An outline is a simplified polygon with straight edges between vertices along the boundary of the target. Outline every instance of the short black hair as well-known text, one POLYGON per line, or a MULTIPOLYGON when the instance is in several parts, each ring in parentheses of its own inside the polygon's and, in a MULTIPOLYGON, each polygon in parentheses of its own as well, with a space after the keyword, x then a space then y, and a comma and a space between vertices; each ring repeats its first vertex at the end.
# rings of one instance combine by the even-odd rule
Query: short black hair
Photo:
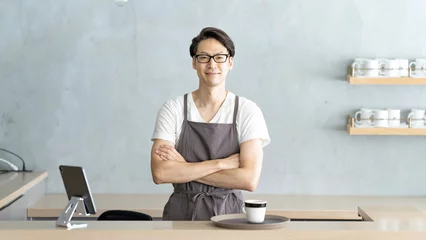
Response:
POLYGON ((200 33, 195 37, 192 40, 192 42, 189 49, 191 58, 195 56, 198 48, 199 43, 203 40, 210 39, 208 38, 213 38, 220 42, 221 44, 225 46, 231 57, 235 57, 235 48, 234 44, 232 40, 228 35, 227 33, 220 29, 212 27, 207 27, 203 29, 202 29, 200 33))

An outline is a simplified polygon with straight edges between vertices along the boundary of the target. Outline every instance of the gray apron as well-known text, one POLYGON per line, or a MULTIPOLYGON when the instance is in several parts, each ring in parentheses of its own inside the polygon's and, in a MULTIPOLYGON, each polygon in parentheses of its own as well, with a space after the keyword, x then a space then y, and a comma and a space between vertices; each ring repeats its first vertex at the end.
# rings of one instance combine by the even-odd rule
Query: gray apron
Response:
MULTIPOLYGON (((243 203, 243 198, 240 190, 236 190, 220 188, 196 182, 186 182, 188 183, 173 184, 174 190, 167 203, 164 208, 163 215, 163 220, 209 220, 213 216, 227 214, 242 213, 243 203)), ((187 94, 184 95, 184 119, 180 136, 176 149, 183 157, 188 162, 200 162, 213 159, 221 159, 240 152, 236 123, 236 119, 238 108, 238 95, 235 99, 235 104, 232 124, 192 122, 187 120, 187 94)))

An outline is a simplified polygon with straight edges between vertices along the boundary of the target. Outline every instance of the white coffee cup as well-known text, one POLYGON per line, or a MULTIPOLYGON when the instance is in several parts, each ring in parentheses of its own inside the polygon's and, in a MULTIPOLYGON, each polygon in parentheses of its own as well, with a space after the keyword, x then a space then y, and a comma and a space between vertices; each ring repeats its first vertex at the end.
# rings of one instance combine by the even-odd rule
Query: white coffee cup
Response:
POLYGON ((379 66, 379 61, 375 59, 357 58, 356 58, 352 64, 352 68, 354 68, 354 75, 357 76, 365 76, 374 77, 379 75, 379 70, 378 72, 379 66))
POLYGON ((410 68, 412 69, 412 77, 418 77, 422 78, 426 77, 426 59, 416 59, 414 62, 410 62, 409 67, 410 68))
POLYGON ((263 200, 246 200, 245 202, 244 211, 246 215, 247 221, 251 223, 263 223, 265 218, 267 201, 263 200))
POLYGON ((361 109, 355 113, 355 122, 357 125, 366 126, 371 126, 373 125, 373 121, 374 111, 373 109, 363 108, 361 109))
POLYGON ((406 77, 409 76, 409 70, 408 72, 409 66, 409 60, 407 59, 395 59, 397 62, 398 60, 400 73, 399 75, 402 77, 406 77))
POLYGON ((379 72, 381 76, 398 77, 400 77, 400 62, 396 60, 390 60, 386 59, 379 62, 379 72))
POLYGON ((400 120, 400 109, 387 109, 388 113, 388 122, 389 126, 393 127, 397 127, 401 125, 400 120))
POLYGON ((373 123, 374 127, 388 127, 388 111, 386 110, 385 110, 378 109, 374 110, 374 118, 373 123))
POLYGON ((415 128, 418 127, 424 127, 425 125, 425 110, 419 109, 412 109, 410 113, 408 114, 407 118, 407 122, 410 122, 411 119, 411 127, 415 128))
POLYGON ((364 72, 364 76, 375 77, 379 76, 379 61, 377 60, 368 60, 364 62, 364 67, 365 71, 364 72))
POLYGON ((361 76, 365 75, 363 73, 363 62, 369 59, 361 58, 355 58, 354 61, 351 66, 352 67, 354 72, 353 71, 354 76, 361 76))

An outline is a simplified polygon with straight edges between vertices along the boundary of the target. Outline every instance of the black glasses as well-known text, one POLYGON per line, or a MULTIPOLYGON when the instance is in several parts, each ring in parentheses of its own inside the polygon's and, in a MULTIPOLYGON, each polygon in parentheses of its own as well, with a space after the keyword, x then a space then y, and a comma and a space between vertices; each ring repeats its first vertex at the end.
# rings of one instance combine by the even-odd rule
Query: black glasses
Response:
POLYGON ((229 54, 217 54, 212 56, 205 54, 199 54, 194 56, 199 63, 206 63, 210 62, 211 58, 213 58, 216 63, 222 63, 226 62, 229 56, 229 54))

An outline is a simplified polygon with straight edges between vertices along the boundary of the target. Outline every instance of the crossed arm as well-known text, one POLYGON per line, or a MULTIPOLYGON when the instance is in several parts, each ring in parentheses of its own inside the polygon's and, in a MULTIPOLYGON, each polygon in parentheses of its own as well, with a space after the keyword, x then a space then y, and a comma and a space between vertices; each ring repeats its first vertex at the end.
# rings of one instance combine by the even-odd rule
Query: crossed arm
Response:
POLYGON ((221 159, 214 159, 206 161, 194 163, 186 162, 184 158, 178 153, 171 142, 163 140, 154 140, 151 152, 151 170, 154 182, 157 184, 168 183, 182 183, 195 181, 217 187, 232 189, 237 189, 250 191, 254 191, 257 187, 262 167, 263 155, 262 143, 261 139, 254 139, 242 143, 240 147, 240 153, 221 159))

